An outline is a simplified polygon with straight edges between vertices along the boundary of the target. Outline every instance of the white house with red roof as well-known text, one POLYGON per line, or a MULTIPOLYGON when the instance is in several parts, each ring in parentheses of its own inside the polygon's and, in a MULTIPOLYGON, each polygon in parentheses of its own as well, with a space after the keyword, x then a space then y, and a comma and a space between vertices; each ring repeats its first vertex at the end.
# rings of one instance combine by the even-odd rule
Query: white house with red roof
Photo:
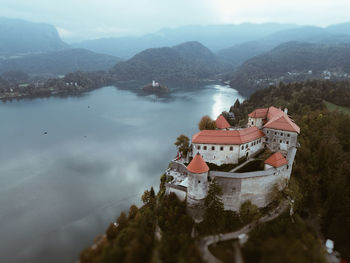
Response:
POLYGON ((287 114, 287 108, 283 111, 272 106, 268 108, 257 109, 248 115, 248 127, 257 127, 263 131, 266 137, 265 143, 271 150, 276 151, 280 150, 287 151, 291 147, 297 147, 297 137, 300 132, 300 129, 287 114))
POLYGON ((265 139, 265 135, 261 130, 256 127, 248 127, 248 128, 236 130, 203 130, 192 136, 192 151, 193 155, 200 153, 204 160, 207 162, 213 163, 217 165, 228 164, 234 164, 238 163, 239 159, 243 157, 248 157, 263 149, 265 139))
POLYGON ((283 188, 290 177, 298 143, 297 139, 300 129, 287 114, 287 110, 283 111, 274 107, 257 109, 248 115, 247 128, 232 128, 222 115, 217 118, 216 123, 217 130, 202 130, 192 136, 191 161, 187 166, 179 161, 172 161, 166 174, 171 180, 166 186, 166 193, 174 193, 182 200, 187 200, 188 207, 200 207, 206 196, 211 181, 215 180, 223 190, 222 199, 226 210, 238 211, 242 203, 248 200, 259 207, 264 207, 270 203, 270 193, 275 185, 283 188), (207 163, 212 163, 217 165, 228 164, 237 164, 244 159, 244 163, 236 167, 229 172, 215 171, 209 169, 207 163), (263 168, 246 171, 242 168, 255 161, 262 162, 263 168), (254 159, 254 156, 268 148, 272 153, 266 160, 254 159))

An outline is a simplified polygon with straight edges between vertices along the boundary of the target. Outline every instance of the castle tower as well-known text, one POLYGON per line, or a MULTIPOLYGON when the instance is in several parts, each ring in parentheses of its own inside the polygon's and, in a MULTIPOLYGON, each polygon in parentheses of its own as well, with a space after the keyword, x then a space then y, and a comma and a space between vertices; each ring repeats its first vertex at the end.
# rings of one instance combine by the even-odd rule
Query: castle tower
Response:
POLYGON ((209 168, 199 153, 198 152, 187 167, 188 173, 188 179, 187 198, 187 202, 190 203, 195 203, 202 200, 206 197, 208 188, 208 174, 209 168))

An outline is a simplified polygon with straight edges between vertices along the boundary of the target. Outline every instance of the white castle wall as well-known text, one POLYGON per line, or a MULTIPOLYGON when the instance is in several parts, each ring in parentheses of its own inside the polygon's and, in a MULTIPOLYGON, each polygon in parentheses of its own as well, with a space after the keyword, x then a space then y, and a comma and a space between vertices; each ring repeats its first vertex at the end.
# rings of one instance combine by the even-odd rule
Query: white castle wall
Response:
POLYGON ((263 119, 261 118, 255 118, 249 117, 248 120, 248 125, 246 126, 250 127, 255 126, 259 128, 260 130, 263 126, 263 119))
POLYGON ((227 164, 229 163, 233 164, 238 163, 238 159, 245 156, 250 156, 254 154, 263 148, 264 142, 264 138, 260 138, 251 142, 240 145, 229 145, 207 144, 193 144, 192 152, 194 156, 199 152, 204 160, 207 162, 213 163, 217 165, 227 164))
POLYGON ((205 198, 207 194, 208 186, 208 182, 207 177, 208 179, 208 173, 204 173, 198 174, 189 172, 188 175, 188 180, 187 197, 194 200, 201 200, 205 198))
POLYGON ((286 166, 284 166, 279 169, 272 168, 268 170, 248 173, 230 173, 210 172, 210 178, 215 180, 223 190, 223 201, 225 210, 229 210, 238 211, 240 207, 245 201, 250 200, 251 202, 259 207, 264 207, 272 201, 269 198, 272 190, 275 184, 280 184, 284 178, 290 177, 287 174, 286 166))
POLYGON ((298 146, 297 145, 297 138, 298 134, 295 132, 291 132, 273 129, 267 128, 263 128, 263 131, 266 136, 266 142, 273 151, 283 150, 287 151, 289 148, 298 146))
POLYGON ((223 201, 225 210, 229 210, 238 211, 242 203, 248 200, 259 207, 263 207, 269 204, 273 200, 270 200, 270 194, 275 184, 279 184, 282 188, 285 186, 280 183, 287 182, 290 178, 292 167, 296 152, 296 148, 291 148, 287 156, 288 164, 278 168, 277 169, 272 167, 269 169, 261 171, 242 173, 232 173, 212 171, 209 172, 209 176, 212 181, 214 178, 223 190, 223 201))

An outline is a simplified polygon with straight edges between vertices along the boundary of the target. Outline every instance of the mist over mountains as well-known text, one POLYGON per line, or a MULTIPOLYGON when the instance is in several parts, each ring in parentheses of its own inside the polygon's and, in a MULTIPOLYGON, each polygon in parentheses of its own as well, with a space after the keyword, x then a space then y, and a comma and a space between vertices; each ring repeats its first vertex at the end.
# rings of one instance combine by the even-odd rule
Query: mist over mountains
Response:
POLYGON ((83 42, 73 44, 74 47, 79 47, 89 49, 96 52, 109 54, 124 58, 128 58, 145 49, 177 45, 184 42, 193 41, 198 41, 210 49, 214 52, 224 48, 227 48, 235 44, 255 40, 283 30, 299 27, 297 25, 272 23, 259 24, 243 23, 245 24, 233 25, 219 25, 197 26, 186 26, 172 29, 167 28, 154 33, 138 37, 103 38, 94 40, 83 41, 83 42))
POLYGON ((55 27, 51 25, 42 23, 34 23, 22 20, 0 17, 0 56, 10 56, 22 54, 46 52, 67 49, 69 46, 61 40, 55 27))
POLYGON ((162 81, 188 81, 192 82, 212 79, 230 81, 231 86, 246 94, 277 81, 291 81, 298 79, 322 77, 320 71, 331 70, 340 74, 350 74, 347 60, 350 38, 350 23, 334 25, 323 28, 319 27, 272 23, 257 24, 190 26, 161 30, 155 33, 142 36, 91 40, 71 45, 64 43, 59 36, 54 26, 14 19, 0 18, 0 73, 4 76, 9 72, 17 72, 11 76, 21 76, 26 75, 39 77, 52 77, 77 71, 103 71, 114 79, 124 81, 133 80, 148 81, 155 79, 162 81), (312 70, 312 74, 304 73, 312 70))

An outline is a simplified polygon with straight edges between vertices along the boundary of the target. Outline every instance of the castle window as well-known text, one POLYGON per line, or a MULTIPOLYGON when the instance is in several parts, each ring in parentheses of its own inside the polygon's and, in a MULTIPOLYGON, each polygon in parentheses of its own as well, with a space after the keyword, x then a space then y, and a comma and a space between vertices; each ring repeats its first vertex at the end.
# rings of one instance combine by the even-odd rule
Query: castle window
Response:
POLYGON ((289 165, 287 165, 287 171, 289 169, 289 165))
POLYGON ((252 141, 251 146, 253 146, 253 142, 252 141))
POLYGON ((245 148, 247 149, 248 147, 248 143, 245 148))
POLYGON ((233 151, 233 147, 231 145, 230 147, 230 151, 233 151))
POLYGON ((215 146, 213 146, 212 145, 211 150, 215 150, 215 146))
POLYGON ((273 139, 274 142, 276 142, 276 139, 273 139))
POLYGON ((281 131, 281 136, 283 136, 283 133, 281 131))
POLYGON ((280 143, 282 143, 282 140, 280 140, 280 143))
POLYGON ((220 148, 220 151, 223 151, 224 149, 224 147, 222 145, 220 148))
POLYGON ((289 137, 290 137, 290 134, 286 135, 289 137))
POLYGON ((244 150, 244 145, 242 145, 241 149, 244 150))
POLYGON ((204 146, 203 149, 206 150, 207 150, 207 146, 204 146))
POLYGON ((265 131, 268 133, 266 134, 269 134, 269 130, 265 131))
POLYGON ((198 179, 198 183, 201 183, 200 179, 199 181, 198 179))
POLYGON ((197 149, 200 150, 202 148, 199 146, 197 146, 197 149))
POLYGON ((277 135, 277 132, 275 132, 275 135, 277 135))
POLYGON ((289 141, 285 142, 288 144, 289 144, 289 141))
POLYGON ((251 124, 254 125, 254 124, 253 120, 251 124))

